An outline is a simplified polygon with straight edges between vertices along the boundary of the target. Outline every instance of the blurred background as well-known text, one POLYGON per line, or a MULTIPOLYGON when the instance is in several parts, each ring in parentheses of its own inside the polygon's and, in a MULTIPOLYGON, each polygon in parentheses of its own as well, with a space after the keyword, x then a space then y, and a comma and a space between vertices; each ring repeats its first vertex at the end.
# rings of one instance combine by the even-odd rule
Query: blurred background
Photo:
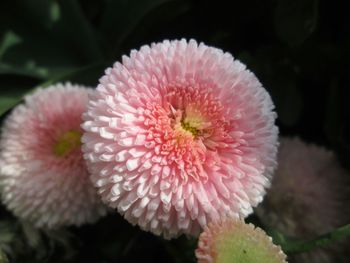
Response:
MULTIPOLYGON (((309 142, 325 146, 335 152, 343 165, 350 168, 350 87, 350 17, 344 1, 292 0, 199 1, 194 0, 62 0, 13 0, 0 2, 0 114, 4 117, 14 105, 21 101, 22 96, 36 87, 64 81, 96 86, 105 69, 133 49, 137 49, 142 45, 167 39, 192 38, 231 53, 254 72, 272 96, 278 115, 277 123, 282 135, 298 136, 309 142)), ((4 208, 0 208, 0 249, 8 253, 14 262, 82 262, 86 263, 129 262, 195 262, 193 250, 197 241, 184 237, 170 242, 140 231, 137 227, 132 227, 115 214, 101 220, 95 225, 43 234, 25 225, 19 224, 4 208)))

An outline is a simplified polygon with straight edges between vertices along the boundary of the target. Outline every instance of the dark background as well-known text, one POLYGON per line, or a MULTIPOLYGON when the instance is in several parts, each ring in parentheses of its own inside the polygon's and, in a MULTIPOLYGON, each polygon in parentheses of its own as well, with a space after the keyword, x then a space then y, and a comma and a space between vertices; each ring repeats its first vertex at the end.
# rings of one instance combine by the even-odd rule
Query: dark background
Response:
MULTIPOLYGON (((1 0, 0 5, 0 113, 5 113, 20 100, 22 95, 40 85, 46 85, 60 81, 69 81, 95 87, 104 70, 132 49, 137 49, 142 45, 167 39, 191 38, 222 49, 231 53, 254 72, 272 96, 279 117, 277 121, 281 135, 296 136, 334 150, 344 166, 350 168, 350 141, 349 137, 350 97, 350 17, 344 1, 298 0, 197 1, 193 0, 80 0, 51 1, 47 0, 21 0, 7 1, 1 0)), ((18 223, 5 209, 0 208, 0 248, 7 252, 12 262, 73 262, 96 263, 119 262, 195 262, 193 250, 197 241, 183 237, 169 242, 131 227, 115 213, 101 220, 95 225, 47 233, 43 233, 18 223)))

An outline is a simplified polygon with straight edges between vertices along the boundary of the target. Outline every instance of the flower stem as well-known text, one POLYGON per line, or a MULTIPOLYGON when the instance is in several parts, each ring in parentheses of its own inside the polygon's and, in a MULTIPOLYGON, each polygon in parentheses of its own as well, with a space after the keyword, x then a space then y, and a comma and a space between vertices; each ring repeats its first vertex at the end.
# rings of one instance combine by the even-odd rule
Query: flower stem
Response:
POLYGON ((285 241, 287 242, 281 244, 283 251, 290 254, 295 254, 309 251, 316 248, 325 246, 337 241, 341 240, 349 236, 350 236, 350 224, 347 224, 347 225, 340 227, 329 233, 322 235, 315 239, 307 241, 285 241))

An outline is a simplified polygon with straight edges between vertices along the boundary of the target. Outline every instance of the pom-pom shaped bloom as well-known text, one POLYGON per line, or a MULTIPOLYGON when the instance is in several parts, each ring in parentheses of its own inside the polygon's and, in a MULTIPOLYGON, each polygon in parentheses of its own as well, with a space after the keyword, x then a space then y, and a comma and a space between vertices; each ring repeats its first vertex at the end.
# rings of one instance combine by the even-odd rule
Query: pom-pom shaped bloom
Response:
POLYGON ((25 98, 24 104, 17 106, 6 120, 3 127, 1 141, 1 165, 0 182, 3 201, 12 212, 21 219, 28 221, 39 227, 55 228, 64 225, 79 225, 83 223, 95 221, 99 217, 105 213, 105 209, 89 179, 89 175, 81 150, 81 115, 85 111, 88 98, 88 89, 78 86, 73 86, 69 84, 63 85, 58 84, 45 89, 40 89, 25 98))
MULTIPOLYGON (((257 209, 258 214, 264 224, 277 230, 288 236, 300 239, 307 240, 313 239, 322 234, 328 233, 336 228, 349 223, 350 219, 348 205, 346 201, 349 192, 346 172, 342 169, 333 153, 315 145, 310 145, 306 144, 299 139, 282 138, 278 156, 278 167, 272 181, 272 185, 267 194, 263 202, 257 209)), ((340 255, 341 246, 338 242, 335 254, 334 248, 319 249, 303 254, 293 256, 292 260, 296 262, 315 262, 320 263, 343 262, 335 258, 336 254, 340 255)))
POLYGON ((198 260, 198 263, 229 263, 233 262, 246 263, 286 263, 286 257, 280 247, 273 244, 272 242, 272 238, 266 235, 266 234, 262 229, 258 228, 251 224, 246 224, 244 221, 235 219, 227 220, 228 219, 210 223, 199 237, 198 246, 196 250, 196 256, 198 260))
POLYGON ((89 103, 83 126, 86 132, 83 137, 83 148, 92 176, 93 183, 97 186, 104 202, 117 209, 130 222, 138 225, 143 229, 169 237, 183 233, 198 234, 201 228, 211 221, 225 216, 232 217, 245 216, 252 212, 252 206, 256 206, 262 199, 271 173, 275 166, 275 160, 278 130, 274 124, 275 115, 270 97, 255 76, 229 54, 192 40, 188 42, 182 41, 167 41, 149 46, 143 46, 139 51, 133 50, 129 57, 123 55, 123 64, 115 63, 113 68, 107 69, 89 103))

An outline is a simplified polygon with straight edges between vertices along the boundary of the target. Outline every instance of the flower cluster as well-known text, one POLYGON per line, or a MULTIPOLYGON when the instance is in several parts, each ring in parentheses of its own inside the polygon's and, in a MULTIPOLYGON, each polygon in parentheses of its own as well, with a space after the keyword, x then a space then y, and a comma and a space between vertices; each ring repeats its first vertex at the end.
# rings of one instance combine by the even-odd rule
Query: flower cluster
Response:
POLYGON ((285 262, 285 256, 271 241, 262 230, 246 224, 242 221, 262 200, 276 165, 278 130, 275 124, 274 106, 269 95, 252 72, 230 54, 194 41, 163 41, 131 52, 130 56, 123 56, 122 63, 116 62, 112 68, 107 69, 96 90, 69 84, 58 84, 44 89, 40 89, 25 97, 24 103, 16 107, 5 121, 1 136, 0 167, 0 182, 2 199, 8 209, 21 219, 41 228, 54 228, 91 222, 106 214, 107 208, 103 203, 115 209, 131 223, 139 225, 142 229, 169 238, 184 234, 197 236, 205 227, 205 232, 201 235, 197 252, 199 262, 226 262, 231 256, 248 260, 239 262, 285 262))

